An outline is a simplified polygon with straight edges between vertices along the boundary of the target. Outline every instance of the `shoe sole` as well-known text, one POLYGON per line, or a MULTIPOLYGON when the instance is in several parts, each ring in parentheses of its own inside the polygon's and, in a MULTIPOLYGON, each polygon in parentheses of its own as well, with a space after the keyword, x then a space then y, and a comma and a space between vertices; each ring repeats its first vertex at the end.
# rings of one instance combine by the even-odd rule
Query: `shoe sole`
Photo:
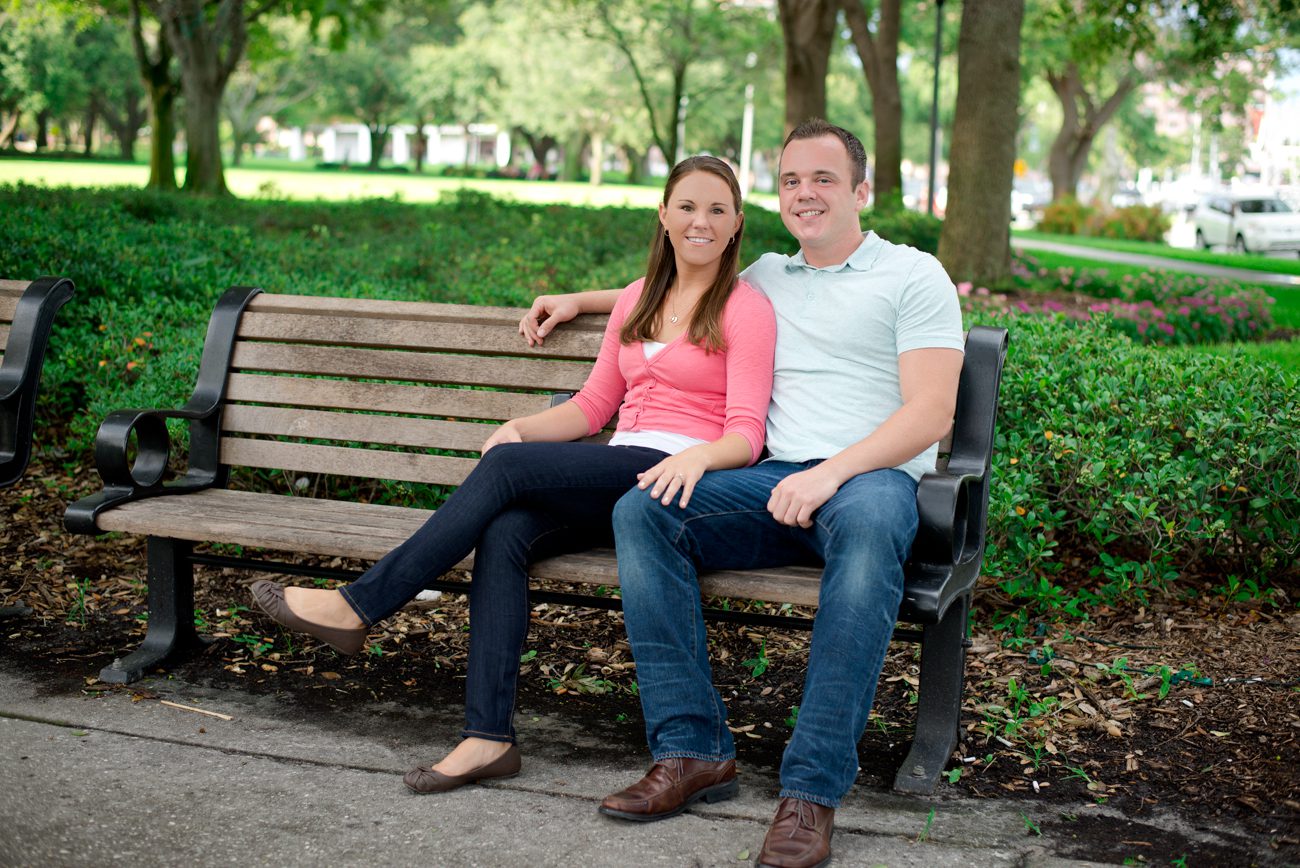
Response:
POLYGON ((733 798, 738 794, 739 786, 736 778, 726 782, 701 789, 684 800, 682 804, 672 810, 653 814, 646 814, 622 811, 600 806, 597 811, 605 815, 636 822, 651 822, 669 818, 684 812, 689 806, 697 802, 715 803, 733 798))

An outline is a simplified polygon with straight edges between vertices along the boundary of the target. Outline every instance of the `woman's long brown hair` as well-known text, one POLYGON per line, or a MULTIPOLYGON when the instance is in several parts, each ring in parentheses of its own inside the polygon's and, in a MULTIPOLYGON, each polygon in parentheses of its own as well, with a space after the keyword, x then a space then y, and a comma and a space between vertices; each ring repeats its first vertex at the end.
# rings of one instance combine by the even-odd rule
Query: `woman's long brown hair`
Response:
MULTIPOLYGON (((731 192, 736 212, 741 218, 739 227, 720 258, 718 272, 709 288, 703 293, 692 311, 687 339, 709 352, 720 352, 726 348, 721 321, 722 312, 737 279, 739 254, 744 227, 741 192, 734 174, 725 162, 713 156, 691 156, 673 166, 665 185, 663 203, 667 204, 676 185, 681 179, 694 172, 707 172, 725 180, 731 192)), ((664 302, 677 273, 674 251, 661 222, 656 218, 654 231, 642 294, 622 326, 619 339, 624 343, 653 340, 662 325, 664 302)))

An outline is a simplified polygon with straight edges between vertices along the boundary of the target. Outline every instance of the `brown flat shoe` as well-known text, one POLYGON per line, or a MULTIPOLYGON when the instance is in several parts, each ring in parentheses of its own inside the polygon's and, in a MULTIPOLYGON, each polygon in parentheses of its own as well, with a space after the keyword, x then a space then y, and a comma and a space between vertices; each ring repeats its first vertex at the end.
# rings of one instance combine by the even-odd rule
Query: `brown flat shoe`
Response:
POLYGON ((831 861, 830 841, 833 834, 834 809, 804 800, 788 797, 781 800, 772 824, 766 836, 756 864, 756 868, 821 868, 831 861))
POLYGON ((521 771, 521 757, 517 747, 513 743, 502 756, 491 762, 458 776, 449 776, 433 770, 432 766, 418 766, 408 771, 403 777, 403 781, 408 788, 418 794, 427 794, 445 792, 456 789, 464 785, 490 779, 502 779, 514 777, 521 771))
POLYGON ((655 763, 642 779, 627 789, 606 797, 598 809, 600 813, 628 820, 647 822, 675 816, 697 801, 716 802, 734 797, 738 791, 734 759, 716 762, 685 758, 671 758, 655 763))
POLYGON ((350 629, 329 627, 307 621, 292 612, 285 600, 285 589, 281 584, 261 579, 250 586, 252 597, 257 606, 268 616, 282 626, 294 631, 305 633, 324 642, 342 655, 354 655, 361 649, 368 634, 368 627, 350 629))

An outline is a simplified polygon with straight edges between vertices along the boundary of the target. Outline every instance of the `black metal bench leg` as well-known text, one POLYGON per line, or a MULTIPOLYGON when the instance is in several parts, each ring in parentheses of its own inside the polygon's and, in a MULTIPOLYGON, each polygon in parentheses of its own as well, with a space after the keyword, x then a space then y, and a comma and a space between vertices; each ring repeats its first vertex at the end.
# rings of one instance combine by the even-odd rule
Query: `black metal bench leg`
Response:
POLYGON ((922 648, 917 724, 915 735, 909 755, 896 775, 894 790, 904 793, 928 795, 934 792, 940 775, 957 741, 964 673, 965 645, 970 596, 966 594, 954 601, 940 623, 925 627, 922 648))
POLYGON ((190 558, 193 543, 168 538, 148 537, 148 630, 141 648, 101 670, 99 677, 103 682, 124 684, 138 680, 147 672, 171 662, 202 646, 204 642, 195 630, 193 568, 190 558))

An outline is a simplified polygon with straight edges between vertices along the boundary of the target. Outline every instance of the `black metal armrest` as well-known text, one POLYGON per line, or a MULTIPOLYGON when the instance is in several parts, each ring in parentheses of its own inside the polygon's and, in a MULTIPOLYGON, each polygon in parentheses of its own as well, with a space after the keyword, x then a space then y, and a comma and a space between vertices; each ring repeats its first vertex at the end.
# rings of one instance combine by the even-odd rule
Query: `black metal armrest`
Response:
POLYGON ((188 493, 214 487, 225 487, 229 469, 220 464, 219 453, 221 409, 240 316, 248 303, 261 289, 235 286, 226 292, 218 301, 207 331, 196 388, 183 408, 172 410, 123 410, 110 413, 98 430, 95 445, 96 465, 105 486, 101 492, 71 504, 64 515, 65 528, 76 533, 99 534, 95 519, 102 511, 130 501, 164 495, 188 493), (188 468, 181 479, 163 483, 171 452, 166 419, 188 420, 190 436, 188 468), (135 434, 136 458, 130 460, 131 435, 135 434))
POLYGON ((31 282, 18 300, 0 367, 0 488, 13 483, 20 479, 28 464, 31 450, 37 392, 49 337, 57 311, 73 296, 74 288, 70 280, 58 277, 42 277, 31 282))
POLYGON ((983 496, 985 478, 984 474, 937 471, 924 475, 919 482, 917 492, 918 528, 912 549, 912 560, 917 564, 951 569, 952 565, 967 562, 973 553, 967 550, 973 545, 982 544, 982 533, 976 541, 969 538, 971 502, 978 504, 983 496))

